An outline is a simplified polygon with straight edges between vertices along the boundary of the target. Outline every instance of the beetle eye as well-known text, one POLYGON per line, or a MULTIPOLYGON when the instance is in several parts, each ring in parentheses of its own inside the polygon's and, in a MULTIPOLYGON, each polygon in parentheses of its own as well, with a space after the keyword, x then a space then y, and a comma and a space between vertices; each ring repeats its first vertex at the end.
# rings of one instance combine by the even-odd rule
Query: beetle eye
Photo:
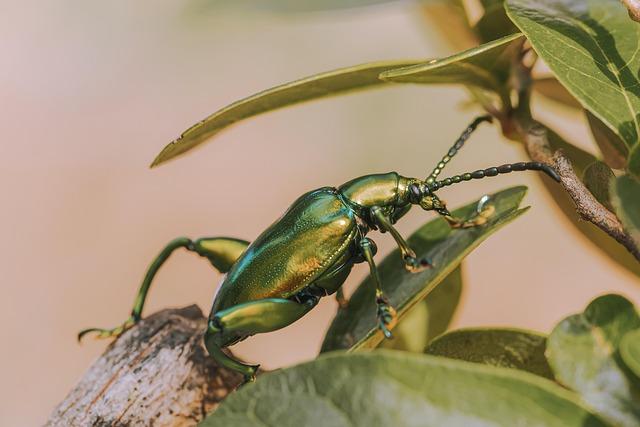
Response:
POLYGON ((411 184, 408 188, 409 192, 409 196, 411 203, 416 204, 420 201, 422 197, 422 193, 420 189, 417 184, 411 184))

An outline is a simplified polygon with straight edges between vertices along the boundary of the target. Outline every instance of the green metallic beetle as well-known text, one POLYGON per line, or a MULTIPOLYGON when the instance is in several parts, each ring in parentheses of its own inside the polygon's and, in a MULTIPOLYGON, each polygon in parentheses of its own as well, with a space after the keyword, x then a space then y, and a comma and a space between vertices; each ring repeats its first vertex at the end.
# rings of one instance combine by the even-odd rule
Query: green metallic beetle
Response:
POLYGON ((136 298, 130 318, 117 328, 111 329, 92 328, 81 331, 77 339, 90 332, 96 332, 102 338, 118 336, 140 319, 146 296, 152 281, 158 270, 175 249, 184 248, 208 259, 215 268, 226 275, 213 303, 204 340, 208 352, 221 365, 243 374, 246 382, 253 380, 259 365, 246 365, 225 353, 223 349, 256 334, 278 330, 295 322, 316 306, 321 297, 334 294, 343 307, 346 303, 341 288, 355 263, 367 262, 375 284, 378 326, 388 339, 395 321, 395 311, 383 294, 374 259, 376 245, 365 235, 372 230, 388 231, 398 244, 407 270, 418 271, 432 266, 428 260, 419 258, 392 225, 416 204, 425 210, 433 210, 444 217, 453 228, 465 228, 484 224, 494 210, 486 196, 481 199, 474 217, 467 220, 454 218, 435 192, 442 187, 468 180, 523 170, 541 170, 559 182, 559 177, 549 166, 536 162, 509 164, 454 176, 440 181, 435 180, 444 167, 463 145, 478 124, 492 119, 484 115, 471 123, 426 180, 404 177, 394 172, 359 177, 336 188, 326 187, 311 191, 298 198, 285 213, 252 243, 232 238, 221 237, 205 238, 193 241, 187 238, 178 238, 169 243, 150 266, 136 298))

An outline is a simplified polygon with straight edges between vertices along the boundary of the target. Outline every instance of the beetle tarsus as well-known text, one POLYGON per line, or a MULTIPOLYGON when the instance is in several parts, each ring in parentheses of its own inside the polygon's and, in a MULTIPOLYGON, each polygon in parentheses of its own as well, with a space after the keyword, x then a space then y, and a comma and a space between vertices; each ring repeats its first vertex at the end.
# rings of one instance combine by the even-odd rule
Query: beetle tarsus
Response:
POLYGON ((433 266, 432 262, 427 258, 421 258, 419 259, 413 256, 405 256, 404 258, 405 268, 409 271, 414 273, 423 271, 426 269, 432 268, 433 266))
POLYGON ((91 328, 85 329, 79 332, 77 338, 80 343, 84 336, 90 333, 96 333, 95 338, 100 339, 116 338, 135 325, 137 319, 132 316, 120 325, 116 327, 111 329, 95 328, 91 328))
POLYGON ((251 367, 251 372, 244 374, 242 385, 241 383, 240 386, 243 386, 249 383, 255 382, 256 380, 256 375, 260 365, 249 365, 250 369, 251 367))
POLYGON ((377 309, 378 327, 383 333, 386 339, 392 339, 393 335, 391 332, 397 321, 397 315, 396 311, 390 304, 388 300, 382 293, 378 293, 376 300, 377 309))

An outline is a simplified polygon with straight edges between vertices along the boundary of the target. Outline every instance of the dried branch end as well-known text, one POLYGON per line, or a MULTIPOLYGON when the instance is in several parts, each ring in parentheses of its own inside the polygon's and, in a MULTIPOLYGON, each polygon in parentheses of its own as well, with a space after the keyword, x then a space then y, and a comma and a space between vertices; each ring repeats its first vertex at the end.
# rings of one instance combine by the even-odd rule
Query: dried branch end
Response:
POLYGON ((45 426, 191 426, 195 425, 217 406, 242 380, 241 376, 216 365, 202 346, 202 338, 206 325, 206 320, 197 306, 193 305, 182 309, 163 310, 143 320, 110 345, 89 369, 75 387, 53 412, 45 426))
POLYGON ((552 165, 560 177, 562 185, 575 204, 577 212, 581 218, 594 224, 624 246, 636 259, 640 260, 640 251, 631 237, 625 231, 621 222, 614 213, 610 211, 598 201, 586 187, 574 171, 570 161, 560 150, 553 152, 549 143, 546 127, 532 120, 526 127, 519 123, 519 131, 523 137, 528 153, 533 160, 552 165))
POLYGON ((622 0, 622 2, 628 10, 628 11, 630 18, 637 22, 640 22, 640 0, 622 0))

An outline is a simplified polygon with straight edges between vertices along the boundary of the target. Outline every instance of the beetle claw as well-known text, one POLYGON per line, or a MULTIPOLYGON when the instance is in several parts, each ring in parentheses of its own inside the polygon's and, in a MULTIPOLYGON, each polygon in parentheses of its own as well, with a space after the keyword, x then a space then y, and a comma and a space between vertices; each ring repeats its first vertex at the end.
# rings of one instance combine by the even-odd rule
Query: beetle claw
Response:
POLYGON ((476 215, 473 220, 476 225, 484 225, 488 220, 495 212, 495 207, 490 204, 491 196, 487 195, 483 195, 479 201, 476 208, 476 215))
POLYGON ((419 259, 415 257, 411 256, 406 256, 404 259, 406 269, 411 272, 419 272, 429 268, 432 268, 433 266, 432 262, 427 258, 423 258, 419 259))
POLYGON ((95 328, 91 328, 85 329, 79 332, 77 336, 78 342, 81 342, 82 338, 86 335, 92 333, 96 333, 95 338, 100 339, 115 338, 119 336, 134 325, 136 321, 133 317, 129 317, 123 324, 111 329, 95 328))
POLYGON ((376 301, 377 307, 378 328, 382 331, 386 339, 390 339, 394 337, 392 336, 391 330, 395 325, 397 321, 397 316, 396 311, 389 303, 386 297, 382 295, 377 297, 376 301))
POLYGON ((249 383, 254 382, 255 382, 256 378, 256 374, 260 366, 261 365, 251 365, 249 366, 250 372, 246 374, 245 372, 243 382, 239 386, 243 386, 249 383))

